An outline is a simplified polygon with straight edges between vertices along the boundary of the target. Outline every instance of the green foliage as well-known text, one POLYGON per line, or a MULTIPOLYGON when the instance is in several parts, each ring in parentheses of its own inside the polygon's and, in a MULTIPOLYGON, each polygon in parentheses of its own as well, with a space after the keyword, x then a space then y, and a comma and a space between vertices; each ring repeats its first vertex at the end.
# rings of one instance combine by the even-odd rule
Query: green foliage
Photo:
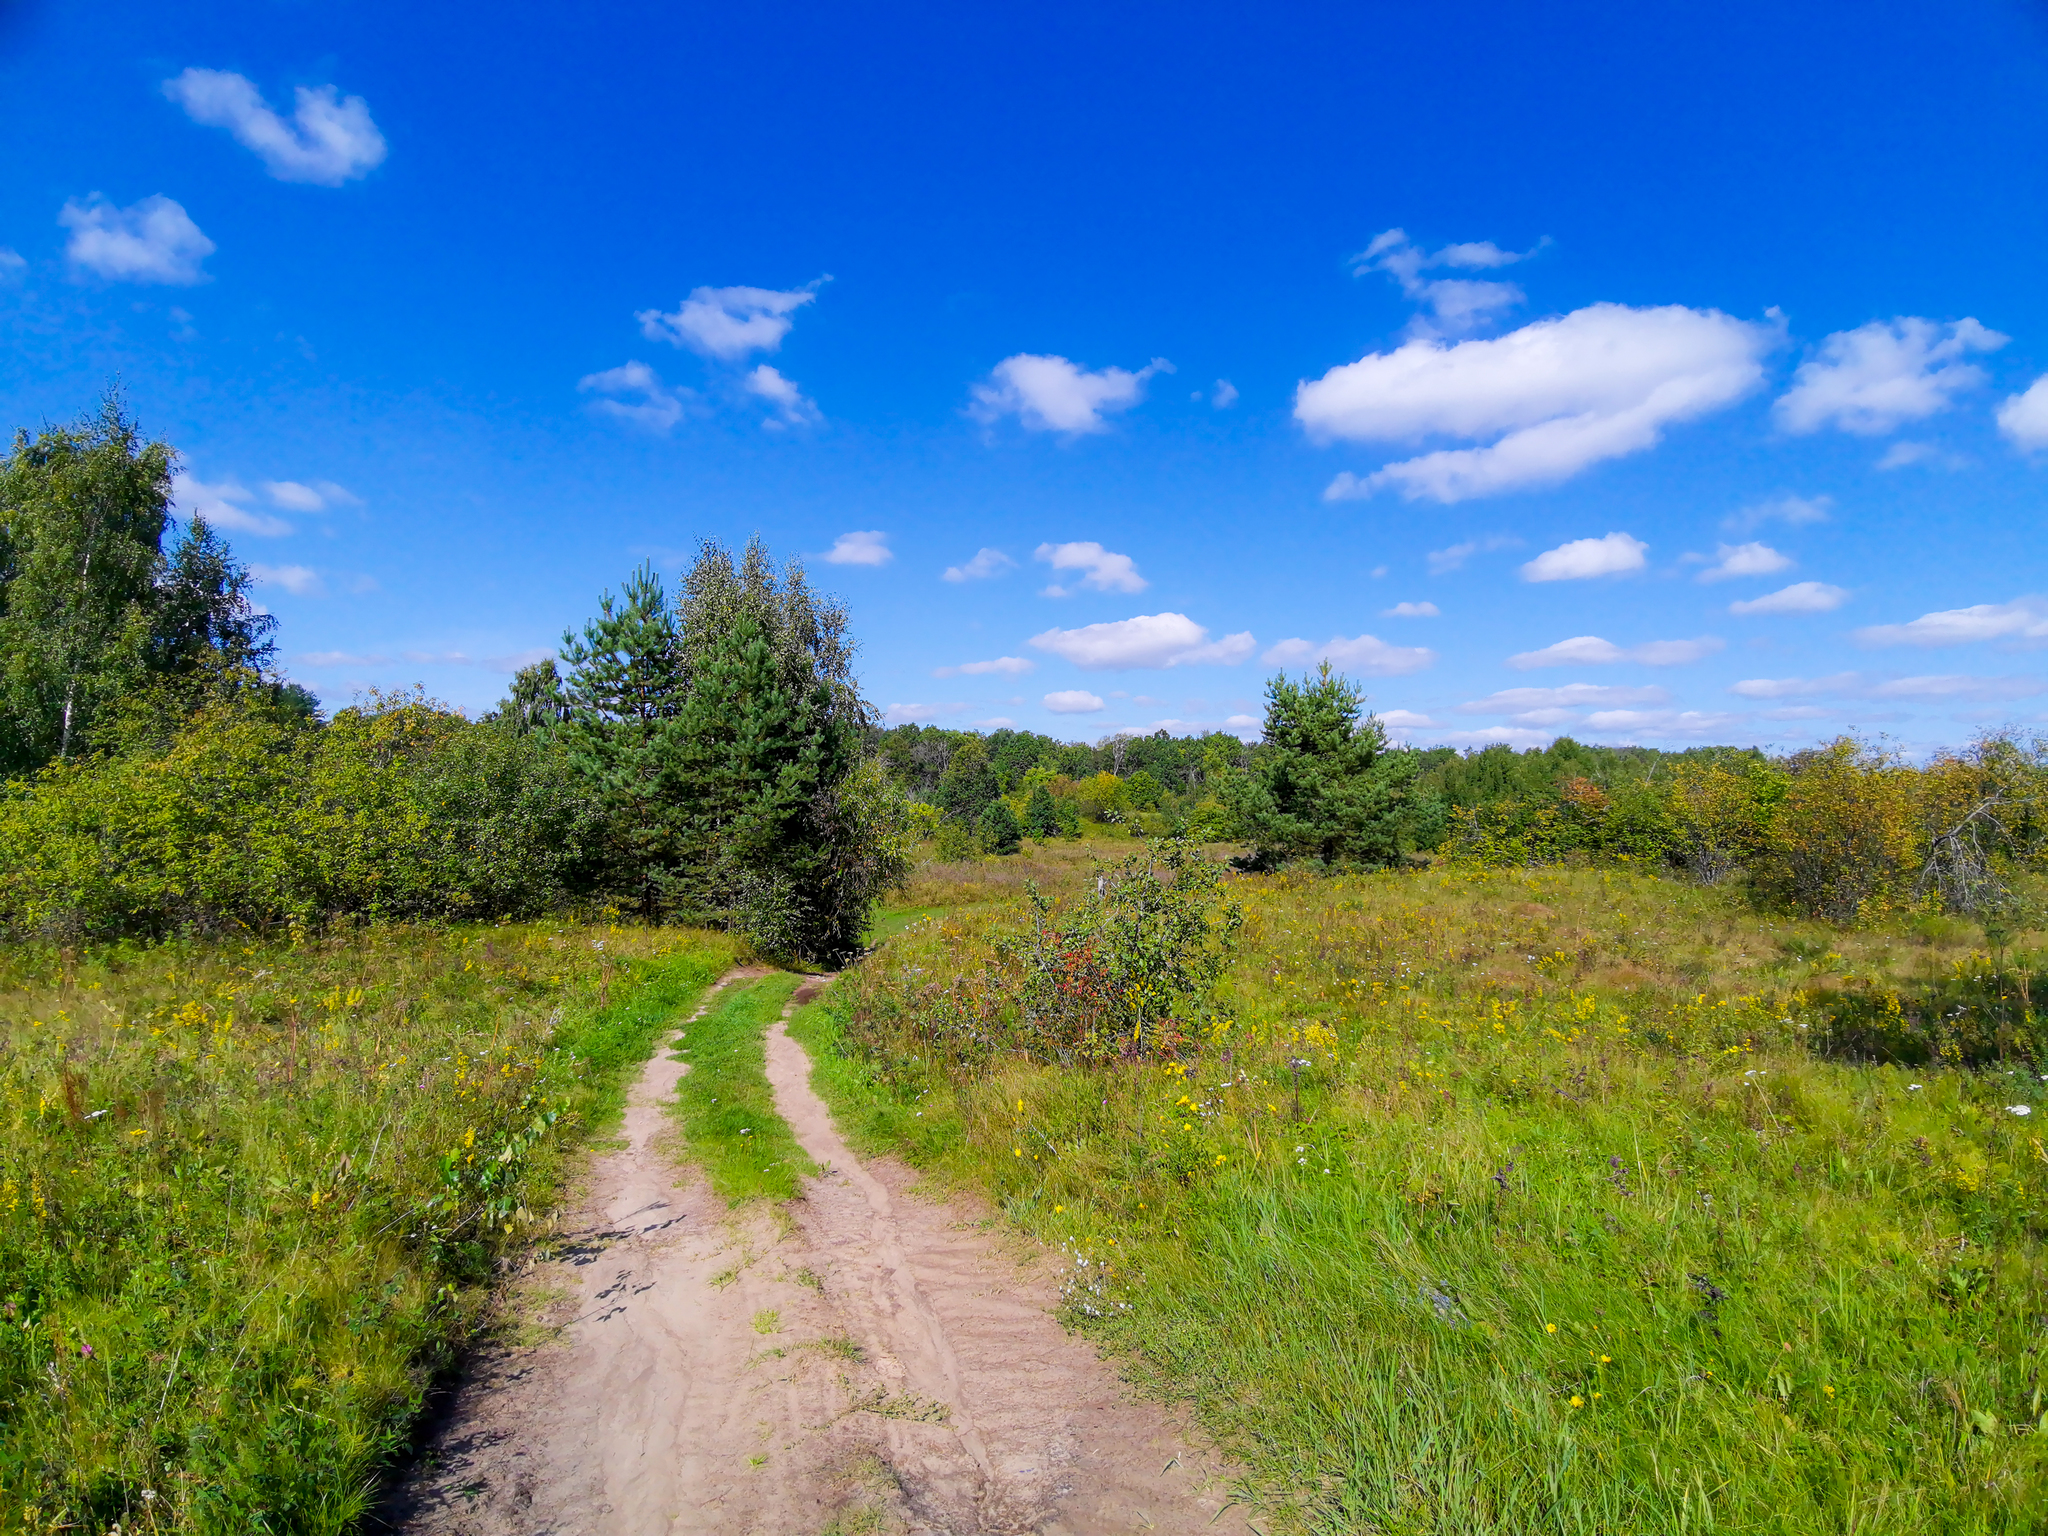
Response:
POLYGON ((657 1034, 731 961, 731 943, 715 935, 541 925, 367 929, 344 943, 130 946, 75 955, 33 945, 0 954, 0 1446, 0 1530, 344 1533, 358 1529, 379 1470, 405 1448, 428 1384, 482 1319, 501 1256, 544 1236, 569 1152, 613 1111, 657 1034))
POLYGON ((1759 1531, 1784 1536, 1869 1523, 1912 1536, 2029 1531, 2048 1492, 2048 1402, 2034 1365, 2039 1290, 2048 1280, 2048 1173, 2037 1126, 2048 1105, 2019 978, 1918 929, 1846 934, 1761 916, 1719 890, 1620 871, 1279 876, 1239 883, 1247 920, 1210 1024, 1166 1060, 1092 1062, 1019 1047, 957 1051, 937 1028, 946 999, 977 991, 1023 913, 992 908, 907 930, 803 1023, 807 1038, 832 1054, 812 1079, 859 1141, 980 1189, 1021 1228, 1074 1256, 1063 1281, 1072 1320, 1135 1360, 1141 1381, 1193 1409, 1247 1467, 1278 1529, 1442 1533, 1759 1531), (1932 1063, 1907 1071, 1831 1059, 1849 1002, 1886 996, 1935 1039, 1943 1017, 2008 996, 2006 1051, 1975 1071, 1932 1063))
POLYGON ((935 803, 950 816, 971 828, 977 824, 984 810, 1001 792, 995 773, 988 760, 987 748, 979 737, 967 736, 956 745, 938 781, 933 798, 935 803))
POLYGON ((42 934, 69 939, 317 924, 338 916, 531 915, 560 903, 583 882, 578 862, 597 813, 579 777, 547 741, 476 726, 418 696, 375 696, 322 728, 274 708, 254 692, 204 706, 163 743, 86 761, 53 764, 0 797, 0 924, 17 936, 42 934))
POLYGON ((1058 805, 1045 782, 1032 785, 1021 820, 1022 832, 1044 841, 1064 834, 1064 830, 1059 813, 1058 805))
POLYGON ((719 994, 705 1016, 690 1023, 675 1052, 690 1067, 676 1089, 676 1111, 692 1156, 702 1165, 714 1190, 732 1206, 752 1198, 789 1199, 800 1195, 800 1177, 817 1171, 774 1106, 773 1092, 765 1074, 765 1031, 787 1003, 802 979, 791 974, 731 985, 719 994))
POLYGON ((1229 781, 1230 806, 1243 837, 1254 846, 1247 867, 1268 869, 1293 859, 1308 859, 1329 867, 1376 867, 1399 863, 1410 790, 1421 768, 1414 753, 1390 750, 1379 720, 1363 712, 1363 694, 1326 664, 1297 684, 1282 673, 1269 680, 1263 745, 1248 770, 1229 781))
POLYGON ((996 855, 1016 854, 1020 849, 1023 830, 1019 820, 1004 800, 998 799, 990 802, 981 813, 977 828, 980 845, 985 852, 996 855))

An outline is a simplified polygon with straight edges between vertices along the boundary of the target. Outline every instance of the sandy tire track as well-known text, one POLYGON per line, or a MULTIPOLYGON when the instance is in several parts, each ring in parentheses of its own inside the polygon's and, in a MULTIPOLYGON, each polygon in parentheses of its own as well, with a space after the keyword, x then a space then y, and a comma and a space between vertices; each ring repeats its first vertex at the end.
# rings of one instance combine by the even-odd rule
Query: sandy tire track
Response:
MULTIPOLYGON (((914 1174, 887 1158, 865 1166, 849 1152, 808 1083, 809 1061, 778 1020, 768 1031, 768 1072, 779 1106, 807 1152, 825 1169, 788 1208, 731 1213, 673 1153, 668 1103, 686 1067, 665 1043, 630 1091, 620 1146, 592 1158, 568 1238, 518 1278, 512 1307, 526 1319, 480 1353, 430 1437, 430 1452, 384 1503, 383 1523, 414 1536, 815 1536, 829 1526, 924 1536, 1084 1536, 1131 1531, 1243 1531, 1246 1523, 1226 1505, 1221 1468, 1157 1406, 1131 1401, 1093 1349, 1053 1320, 1058 1286, 1044 1257, 1022 1262, 958 1209, 913 1196, 914 1174), (757 1332, 756 1319, 772 1308, 777 1331, 757 1332)), ((681 1028, 703 1015, 722 988, 759 970, 724 977, 681 1028)), ((783 1019, 830 980, 819 977, 800 988, 783 1019)))

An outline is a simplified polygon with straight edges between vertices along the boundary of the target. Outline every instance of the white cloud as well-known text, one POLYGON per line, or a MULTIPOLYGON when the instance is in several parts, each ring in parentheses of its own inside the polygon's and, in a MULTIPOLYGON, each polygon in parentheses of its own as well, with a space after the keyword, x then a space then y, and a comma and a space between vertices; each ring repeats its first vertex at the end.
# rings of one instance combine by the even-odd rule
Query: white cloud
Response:
POLYGON ((821 557, 828 563, 839 565, 880 566, 888 564, 893 558, 893 552, 887 546, 887 534, 880 530, 844 532, 836 540, 832 548, 821 557))
POLYGON ((296 664, 318 668, 345 667, 368 667, 388 664, 392 658, 383 654, 358 654, 339 651, 324 651, 302 654, 292 658, 296 664))
POLYGON ((1208 401, 1214 409, 1222 410, 1232 407, 1240 397, 1239 389, 1228 379, 1218 379, 1208 401))
POLYGON ((932 676, 942 678, 963 675, 973 676, 988 675, 1021 676, 1034 671, 1036 664, 1029 659, 1005 656, 990 660, 976 661, 934 669, 932 676))
POLYGON ((11 284, 19 280, 26 271, 29 263, 12 247, 0 246, 0 284, 11 284))
MULTIPOLYGON (((1472 555, 1521 546, 1522 540, 1509 536, 1494 535, 1481 539, 1470 540, 1439 550, 1429 552, 1426 557, 1428 572, 1434 576, 1460 570, 1472 555)), ((1375 572, 1375 576, 1384 574, 1386 567, 1380 567, 1375 572)))
POLYGON ((1956 395, 1985 381, 1982 369, 1961 360, 1967 353, 1995 351, 2010 339, 1968 318, 1946 326, 1918 317, 1901 317, 1830 335, 1822 343, 1816 356, 1799 365, 1792 387, 1774 403, 1779 425, 1794 433, 1812 433, 1830 425, 1858 435, 1883 435, 1908 422, 1923 419, 1950 408, 1956 395))
POLYGON ((1526 687, 1507 689, 1457 706, 1460 713, 1522 715, 1535 710, 1567 710, 1599 706, 1612 707, 1664 704, 1670 701, 1665 689, 1654 686, 1632 687, 1576 683, 1553 688, 1526 687))
POLYGON ((1031 638, 1030 644, 1087 669, 1162 668, 1193 664, 1237 664, 1249 658, 1256 645, 1250 632, 1228 635, 1215 642, 1208 641, 1208 630, 1182 614, 1170 612, 1090 625, 1068 630, 1053 628, 1031 638))
POLYGON ((2048 639, 2048 601, 2030 594, 2002 604, 1981 604, 1959 609, 1931 612, 1905 624, 1871 626, 1855 631, 1855 639, 1868 646, 1900 645, 1945 646, 1994 640, 2037 641, 2048 639))
POLYGON ((1788 569, 1796 563, 1793 559, 1760 542, 1754 541, 1735 546, 1724 544, 1717 546, 1716 563, 1700 573, 1698 581, 1708 583, 1737 578, 1771 574, 1788 569))
POLYGON ((83 202, 68 200, 57 218, 60 225, 71 230, 65 253, 74 269, 113 281, 189 285, 208 280, 200 264, 217 249, 177 202, 160 195, 145 198, 125 209, 117 209, 97 192, 83 202))
POLYGON ((1930 443, 1907 440, 1900 440, 1890 444, 1874 465, 1881 471, 1888 471, 1923 463, 1931 463, 1945 469, 1956 470, 1969 467, 1972 461, 1967 456, 1945 451, 1930 443))
POLYGON ((1732 685, 1729 691, 1743 697, 1764 700, 1831 698, 1897 700, 1998 702, 2033 697, 2048 691, 2048 678, 2019 676, 1988 677, 1968 675, 1934 675, 1872 680, 1854 671, 1813 678, 1747 679, 1732 685))
POLYGON ((1419 321, 1412 329, 1423 335, 1437 329, 1456 333, 1474 328, 1499 311, 1521 303, 1524 296, 1517 284, 1466 278, 1423 278, 1422 273, 1432 269, 1477 270, 1495 269, 1527 259, 1535 251, 1519 253, 1503 250, 1491 242, 1469 242, 1448 245, 1430 253, 1415 245, 1401 228, 1381 232, 1353 261, 1354 276, 1378 270, 1394 278, 1406 296, 1429 310, 1434 321, 1419 321))
POLYGON ((790 425, 812 425, 823 419, 815 404, 803 395, 798 386, 770 365, 760 364, 746 375, 742 384, 747 392, 768 401, 781 414, 764 424, 772 428, 790 425))
POLYGON ((602 397, 592 402, 592 409, 659 434, 666 434, 684 416, 692 393, 664 386, 653 369, 635 359, 618 367, 583 377, 578 383, 578 392, 595 393, 602 397), (614 397, 639 395, 638 402, 614 397))
POLYGON ((1439 744, 1472 747, 1481 747, 1498 744, 1521 748, 1547 746, 1556 736, 1556 731, 1506 726, 1493 726, 1472 730, 1446 730, 1433 733, 1432 739, 1439 744))
POLYGON ((1114 367, 1091 372, 1058 355, 1016 354, 999 362, 990 374, 990 382, 973 386, 970 414, 988 424, 1013 414, 1026 429, 1080 435, 1108 430, 1103 414, 1128 408, 1142 400, 1145 384, 1158 373, 1174 371, 1170 361, 1157 357, 1136 373, 1114 367))
POLYGON ((744 286, 695 288, 673 314, 653 309, 635 312, 643 333, 648 339, 664 341, 725 361, 736 361, 751 353, 776 351, 794 324, 794 312, 817 298, 816 283, 798 290, 782 291, 744 286))
POLYGON ((308 513, 322 512, 335 505, 361 505, 360 498, 332 481, 322 481, 310 484, 293 481, 265 481, 262 488, 272 504, 289 511, 308 513))
POLYGON ((1002 574, 1016 567, 1016 562, 1002 551, 992 548, 982 547, 973 558, 961 565, 947 568, 943 573, 943 579, 956 583, 989 578, 1002 574))
POLYGON ((1596 732, 1667 736, 1696 736, 1722 731, 1741 722, 1743 717, 1737 714, 1694 711, 1644 711, 1623 709, 1595 712, 1586 717, 1586 725, 1596 732))
POLYGON ((430 652, 413 650, 402 652, 403 659, 416 665, 467 666, 509 675, 556 654, 551 648, 540 647, 509 654, 479 657, 460 650, 430 652))
POLYGON ((923 723, 963 712, 968 706, 963 703, 890 703, 884 710, 884 721, 890 724, 923 723))
POLYGON ((1651 448, 1666 428, 1728 406, 1756 388, 1764 378, 1761 362, 1778 332, 1719 313, 1672 306, 1639 309, 1603 302, 1493 338, 1450 344, 1426 337, 1336 368, 1297 387, 1295 417, 1315 440, 1402 441, 1438 436, 1491 441, 1481 447, 1434 452, 1390 465, 1364 478, 1342 473, 1325 492, 1326 500, 1355 499, 1392 487, 1407 497, 1449 503, 1564 480, 1598 462, 1651 448))
POLYGON ((1377 713, 1377 718, 1390 729, 1403 730, 1435 727, 1438 723, 1428 715, 1404 709, 1393 709, 1377 713))
POLYGON ((1425 669, 1437 660, 1437 653, 1427 648, 1394 646, 1368 634, 1351 639, 1338 635, 1319 645, 1297 638, 1280 641, 1266 651, 1261 659, 1271 666, 1327 662, 1343 670, 1369 676, 1399 676, 1425 669))
POLYGON ((1815 581, 1806 581, 1792 584, 1775 592, 1753 599, 1731 602, 1728 612, 1738 616, 1832 612, 1841 606, 1850 596, 1845 588, 1815 581))
POLYGON ((1644 569, 1647 544, 1625 533, 1614 532, 1600 538, 1587 538, 1571 541, 1539 555, 1519 568, 1522 579, 1531 582, 1583 579, 1634 572, 1644 569))
POLYGON ((1044 695, 1043 706, 1054 714, 1078 714, 1099 712, 1105 708, 1105 700, 1089 691, 1076 689, 1052 692, 1044 695))
POLYGON ((1601 665, 1628 662, 1653 666, 1687 665, 1724 649, 1725 642, 1712 636, 1689 640, 1650 641, 1627 649, 1599 637, 1580 635, 1543 648, 1510 656, 1506 664, 1518 670, 1581 664, 1601 665))
POLYGON ((248 490, 232 479, 209 484, 187 473, 178 473, 173 477, 172 492, 174 507, 188 519, 196 515, 218 528, 263 537, 276 537, 292 532, 292 525, 280 519, 236 504, 253 499, 248 490))
MULTIPOLYGON (((1034 553, 1034 559, 1050 564, 1053 569, 1085 572, 1078 585, 1094 590, 1134 593, 1146 590, 1150 583, 1140 575, 1132 558, 1126 555, 1108 551, 1098 542, 1084 541, 1060 544, 1042 543, 1034 553)), ((1044 595, 1062 597, 1071 595, 1071 589, 1055 584, 1044 589, 1044 595)))
POLYGON ((2048 447, 2048 374, 2032 383, 2024 392, 2008 397, 1998 408, 1995 419, 2002 433, 2023 451, 2034 452, 2048 447))
POLYGON ((1740 509, 1723 520, 1723 529, 1736 534, 1749 532, 1767 522, 1780 521, 1790 526, 1802 526, 1828 520, 1833 499, 1825 495, 1808 498, 1792 495, 1784 495, 1740 509))
POLYGON ((334 186, 365 175, 385 158, 388 149, 361 96, 340 97, 335 86, 297 87, 295 112, 289 124, 270 108, 251 80, 232 72, 190 68, 162 85, 164 93, 201 125, 227 128, 242 145, 258 154, 274 179, 334 186))
POLYGON ((300 565, 273 566, 252 561, 248 569, 260 581, 279 586, 296 595, 317 595, 324 589, 318 573, 308 567, 300 565))
POLYGON ((1431 601, 1416 602, 1404 601, 1382 611, 1382 617, 1415 618, 1433 618, 1441 616, 1440 609, 1431 601))

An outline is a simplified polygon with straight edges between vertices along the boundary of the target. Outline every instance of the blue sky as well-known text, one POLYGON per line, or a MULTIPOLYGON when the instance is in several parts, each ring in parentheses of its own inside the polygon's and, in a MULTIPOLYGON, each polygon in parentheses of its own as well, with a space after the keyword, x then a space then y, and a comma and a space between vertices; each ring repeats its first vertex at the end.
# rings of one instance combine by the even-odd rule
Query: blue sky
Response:
POLYGON ((363 686, 412 683, 477 709, 644 557, 672 569, 698 539, 764 536, 852 605, 868 694, 895 719, 1014 724, 1090 740, 1119 727, 1252 725, 1267 674, 1331 657, 1411 741, 1808 742, 1852 728, 1922 750, 2048 711, 2041 501, 2048 484, 2047 8, 2031 3, 1392 6, 602 7, 232 4, 180 7, 0 0, 0 405, 16 425, 74 416, 117 374, 143 420, 186 454, 181 506, 208 509, 261 572, 291 671, 336 704, 363 686))

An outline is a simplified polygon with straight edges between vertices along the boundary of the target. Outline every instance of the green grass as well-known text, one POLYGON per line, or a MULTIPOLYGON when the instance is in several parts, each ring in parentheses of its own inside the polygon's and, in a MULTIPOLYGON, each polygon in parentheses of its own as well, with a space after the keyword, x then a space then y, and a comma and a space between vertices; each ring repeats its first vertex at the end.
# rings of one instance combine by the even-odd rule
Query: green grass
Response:
POLYGON ((676 1054, 691 1065, 677 1087, 676 1111, 691 1155, 701 1163, 715 1192, 734 1205, 753 1199, 785 1200, 798 1194, 800 1177, 817 1170, 774 1107, 773 1093, 765 1072, 765 1032, 804 978, 784 973, 723 990, 706 1016, 690 1024, 676 1054))
POLYGON ((1161 1393, 1184 1398, 1248 1467, 1278 1529, 1420 1533, 2013 1532, 2040 1530, 2048 1500, 2048 1387, 2041 1362, 2048 1269, 2048 1095, 2027 996, 1950 925, 1838 933, 1750 913, 1734 896, 1638 875, 1244 879, 1245 944, 1199 1050, 1090 1068, 1010 1059, 962 1068, 926 998, 953 980, 983 998, 1009 985, 989 941, 1015 914, 965 913, 896 940, 795 1024, 819 1063, 813 1079, 851 1139, 983 1190, 1019 1225, 1065 1251, 1068 1311, 1161 1393), (1827 1055, 1842 1016, 1903 1018, 1889 1039, 1926 1045, 1935 1065, 1879 1065, 1827 1055), (1943 1064, 1964 1040, 2008 1042, 2008 1055, 1975 1069, 1943 1064))
POLYGON ((173 944, 72 954, 32 947, 0 952, 0 1531, 339 1532, 353 1528, 388 1457, 404 1442, 428 1382, 482 1315, 499 1255, 544 1233, 567 1155, 616 1110, 626 1081, 660 1032, 733 959, 731 942, 705 933, 538 924, 366 928, 307 944, 173 944))

